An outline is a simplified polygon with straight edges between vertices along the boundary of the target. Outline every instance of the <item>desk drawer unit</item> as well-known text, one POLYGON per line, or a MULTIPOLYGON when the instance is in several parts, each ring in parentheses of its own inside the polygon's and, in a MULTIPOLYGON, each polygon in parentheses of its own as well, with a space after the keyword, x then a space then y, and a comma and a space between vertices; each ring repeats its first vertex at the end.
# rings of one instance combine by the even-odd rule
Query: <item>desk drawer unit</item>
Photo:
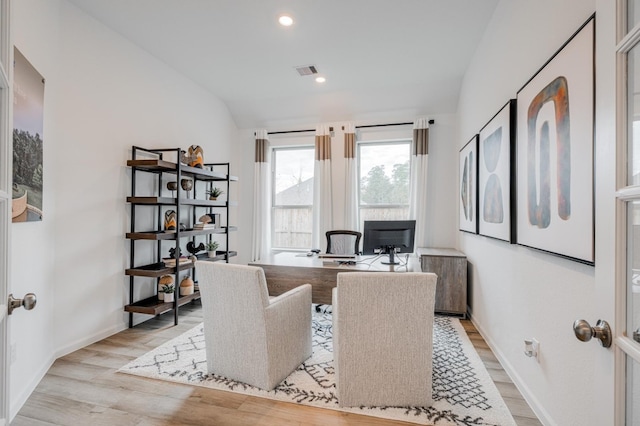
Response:
POLYGON ((454 314, 466 318, 467 302, 467 259, 465 254, 453 249, 445 248, 418 248, 418 255, 420 258, 421 270, 424 272, 432 272, 438 275, 438 282, 436 292, 435 311, 439 313, 454 314))

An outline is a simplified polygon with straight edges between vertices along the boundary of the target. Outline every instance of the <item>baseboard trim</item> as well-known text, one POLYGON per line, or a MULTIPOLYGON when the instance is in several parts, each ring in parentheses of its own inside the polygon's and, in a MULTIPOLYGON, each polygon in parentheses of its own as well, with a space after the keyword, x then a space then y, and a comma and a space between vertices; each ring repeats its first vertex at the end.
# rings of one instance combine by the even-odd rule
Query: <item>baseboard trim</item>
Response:
POLYGON ((506 358, 502 352, 484 329, 480 325, 473 316, 471 312, 468 312, 468 318, 474 325, 494 354, 507 374, 511 379, 517 388, 538 418, 542 424, 550 426, 558 426, 551 418, 539 401, 506 358))
POLYGON ((11 402, 9 424, 11 423, 33 392, 37 386, 43 378, 54 363, 56 358, 50 357, 49 359, 33 378, 29 384, 21 394, 15 400, 11 402))
POLYGON ((57 348, 55 355, 55 359, 62 357, 80 349, 104 339, 120 332, 127 328, 126 324, 122 323, 96 333, 90 336, 79 339, 61 348, 57 348))

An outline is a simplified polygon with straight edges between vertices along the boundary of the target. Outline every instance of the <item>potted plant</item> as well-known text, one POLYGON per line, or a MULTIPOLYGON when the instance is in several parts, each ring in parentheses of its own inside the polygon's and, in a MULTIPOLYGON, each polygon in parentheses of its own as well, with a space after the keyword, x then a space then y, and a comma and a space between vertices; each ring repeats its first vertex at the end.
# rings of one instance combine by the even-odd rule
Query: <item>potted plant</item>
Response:
POLYGON ((221 189, 217 187, 213 187, 212 189, 207 191, 210 200, 217 200, 217 196, 218 197, 224 193, 225 192, 221 189))
POLYGON ((158 289, 157 293, 158 299, 162 301, 164 300, 164 296, 163 287, 167 285, 171 285, 175 282, 174 281, 173 277, 170 275, 163 275, 159 280, 158 285, 158 289))
POLYGON ((164 295, 164 301, 165 303, 172 302, 174 301, 174 297, 175 287, 173 284, 169 284, 162 287, 162 288, 164 295))
POLYGON ((218 242, 214 240, 212 240, 206 243, 206 247, 208 252, 208 257, 213 259, 216 255, 216 250, 219 246, 218 242))

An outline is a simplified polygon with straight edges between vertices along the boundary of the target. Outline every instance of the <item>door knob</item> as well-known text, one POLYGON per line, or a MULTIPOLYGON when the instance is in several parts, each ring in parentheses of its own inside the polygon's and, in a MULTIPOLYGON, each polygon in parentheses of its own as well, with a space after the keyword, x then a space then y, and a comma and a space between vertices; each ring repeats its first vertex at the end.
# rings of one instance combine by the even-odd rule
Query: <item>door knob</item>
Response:
POLYGON ((23 299, 18 299, 14 298, 12 294, 9 295, 8 300, 8 314, 11 315, 14 309, 23 306, 26 310, 30 310, 34 308, 36 304, 37 300, 36 295, 32 293, 27 293, 23 299))
POLYGON ((610 326, 605 320, 598 320, 595 326, 591 327, 589 323, 585 320, 575 320, 573 327, 576 338, 584 342, 590 341, 593 336, 599 339, 602 346, 606 348, 610 347, 612 343, 612 335, 610 326))

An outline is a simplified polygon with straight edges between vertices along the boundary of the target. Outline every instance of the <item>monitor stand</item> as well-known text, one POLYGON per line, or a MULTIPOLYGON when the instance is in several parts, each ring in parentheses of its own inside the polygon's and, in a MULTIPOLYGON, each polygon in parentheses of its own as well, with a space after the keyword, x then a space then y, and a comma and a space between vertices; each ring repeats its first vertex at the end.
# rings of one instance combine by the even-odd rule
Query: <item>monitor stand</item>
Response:
POLYGON ((386 253, 387 251, 389 257, 389 261, 381 261, 381 264, 390 265, 398 265, 401 263, 395 260, 395 246, 390 245, 392 246, 386 246, 386 253))

